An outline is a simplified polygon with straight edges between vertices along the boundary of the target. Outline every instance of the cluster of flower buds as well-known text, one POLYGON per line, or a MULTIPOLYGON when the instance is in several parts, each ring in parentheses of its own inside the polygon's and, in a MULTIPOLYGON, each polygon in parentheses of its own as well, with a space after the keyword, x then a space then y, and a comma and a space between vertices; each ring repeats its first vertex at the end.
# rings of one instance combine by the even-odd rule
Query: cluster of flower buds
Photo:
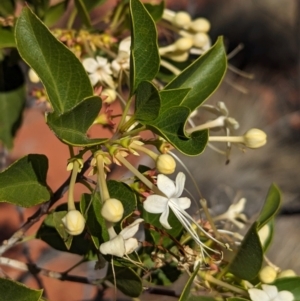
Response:
POLYGON ((199 55, 210 48, 211 44, 210 38, 207 33, 210 29, 210 24, 208 20, 204 18, 199 18, 192 20, 191 15, 184 11, 175 12, 169 9, 164 9, 163 15, 163 19, 171 23, 171 27, 179 36, 178 40, 174 43, 165 47, 160 48, 160 55, 166 56, 171 59, 175 61, 185 61, 188 57, 189 53, 199 55))

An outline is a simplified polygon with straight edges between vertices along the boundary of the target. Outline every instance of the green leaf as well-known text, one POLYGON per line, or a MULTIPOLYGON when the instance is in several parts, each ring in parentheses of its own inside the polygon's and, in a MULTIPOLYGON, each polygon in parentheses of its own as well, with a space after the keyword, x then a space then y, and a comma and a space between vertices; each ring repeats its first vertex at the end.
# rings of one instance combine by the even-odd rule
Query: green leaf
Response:
POLYGON ((168 110, 166 110, 160 114, 158 118, 153 121, 141 122, 146 124, 147 128, 152 130, 159 135, 163 137, 173 145, 177 149, 184 154, 191 156, 195 156, 200 154, 204 150, 208 140, 208 131, 206 130, 193 132, 190 137, 187 137, 184 132, 185 123, 190 113, 189 109, 185 107, 172 107, 168 110))
POLYGON ((0 11, 0 16, 6 17, 10 15, 14 15, 15 7, 15 1, 13 0, 1 0, 0 11))
POLYGON ((104 219, 101 215, 102 204, 101 203, 100 196, 98 192, 94 192, 92 195, 88 194, 83 194, 81 198, 80 205, 81 213, 85 216, 86 220, 86 224, 94 244, 97 250, 99 249, 101 243, 109 240, 109 236, 107 231, 106 224, 104 219))
MULTIPOLYGON (((114 267, 116 281, 116 285, 119 290, 127 296, 134 297, 132 298, 137 297, 141 294, 143 289, 142 282, 139 276, 130 268, 126 268, 115 266, 114 267)), ((111 267, 110 265, 106 278, 109 281, 114 284, 114 278, 111 267)))
POLYGON ((245 280, 250 280, 256 277, 261 268, 263 260, 263 251, 257 231, 257 223, 254 223, 248 231, 234 259, 231 263, 229 269, 235 276, 245 280))
POLYGON ((270 219, 271 219, 275 216, 279 209, 281 204, 281 196, 280 192, 278 188, 275 184, 272 184, 268 192, 268 194, 263 207, 257 220, 258 225, 258 229, 261 229, 264 225, 268 223, 270 219))
POLYGON ((75 0, 75 4, 79 15, 81 20, 85 25, 87 28, 91 28, 92 27, 90 17, 87 9, 85 4, 83 0, 75 0))
POLYGON ((187 106, 192 112, 203 103, 219 86, 225 74, 227 66, 227 62, 226 53, 223 44, 223 40, 220 36, 214 46, 196 60, 184 70, 165 87, 164 90, 183 88, 191 88, 191 91, 183 101, 178 102, 178 98, 172 102, 172 106, 187 106))
POLYGON ((93 95, 93 90, 89 79, 81 63, 72 52, 55 38, 45 26, 29 8, 25 7, 17 21, 15 33, 17 47, 21 56, 25 62, 35 70, 44 85, 51 104, 56 114, 62 114, 72 109, 84 99, 89 96, 93 95))
POLYGON ((66 247, 68 250, 70 249, 72 244, 73 236, 68 234, 66 231, 64 226, 62 222, 62 218, 69 212, 67 211, 59 211, 57 212, 53 212, 53 214, 51 214, 52 220, 53 225, 64 242, 66 247))
POLYGON ((294 296, 294 301, 300 301, 300 277, 287 277, 289 278, 284 278, 278 279, 273 283, 271 283, 277 287, 279 291, 286 290, 291 292, 294 296))
POLYGON ((108 0, 84 0, 85 5, 88 11, 90 11, 96 7, 99 6, 107 1, 108 0))
POLYGON ((145 81, 140 83, 138 87, 136 92, 135 109, 135 119, 138 120, 142 120, 146 121, 149 120, 153 120, 157 118, 159 114, 160 106, 160 96, 157 89, 156 88, 152 83, 145 81))
POLYGON ((123 220, 132 214, 132 213, 136 208, 137 205, 136 196, 129 186, 122 182, 112 180, 108 180, 110 181, 107 181, 107 185, 109 192, 111 198, 115 198, 119 200, 123 205, 124 209, 123 220))
POLYGON ((10 47, 16 47, 14 36, 13 32, 11 30, 2 28, 0 26, 0 50, 1 48, 10 47))
POLYGON ((24 285, 18 282, 14 281, 8 279, 0 278, 0 290, 1 292, 0 297, 0 301, 16 300, 17 301, 39 301, 42 295, 43 290, 35 290, 31 289, 24 285))
POLYGON ((162 17, 165 6, 164 0, 163 2, 162 0, 159 4, 155 5, 156 4, 145 3, 144 5, 147 10, 150 14, 152 18, 155 22, 159 21, 162 17))
POLYGON ((8 149, 12 149, 13 145, 13 140, 15 133, 19 126, 25 104, 26 97, 25 96, 25 89, 23 85, 17 89, 12 91, 6 92, 0 92, 0 139, 8 149))
POLYGON ((159 65, 160 61, 158 49, 156 27, 154 22, 144 5, 138 0, 130 0, 130 7, 132 30, 132 39, 130 61, 130 94, 133 95, 139 84, 143 81, 152 80, 156 75, 159 69, 159 65))
POLYGON ((85 99, 78 104, 73 108, 65 113, 61 114, 55 112, 51 113, 47 116, 47 122, 49 126, 55 133, 61 141, 70 145, 77 146, 87 146, 96 145, 104 142, 108 139, 91 139, 87 137, 86 133, 89 128, 95 120, 101 108, 101 99, 97 96, 92 96, 85 99))
MULTIPOLYGON (((182 231, 183 227, 174 214, 171 210, 169 214, 168 221, 172 229, 165 229, 161 224, 159 220, 160 216, 160 214, 154 214, 150 213, 145 210, 143 210, 143 216, 142 216, 145 222, 158 228, 164 231, 170 235, 174 238, 177 238, 182 231)), ((161 245, 167 249, 170 245, 174 244, 173 240, 171 239, 166 235, 165 235, 162 240, 162 234, 159 232, 152 230, 146 230, 150 232, 148 232, 151 236, 156 246, 157 245, 161 245)))
POLYGON ((46 178, 48 167, 48 160, 46 156, 37 154, 31 154, 22 158, 10 165, 7 169, 0 173, 0 202, 8 202, 23 207, 29 207, 48 201, 51 196, 51 192, 46 182, 46 178))
POLYGON ((49 8, 45 13, 43 20, 44 24, 48 27, 50 27, 54 25, 60 18, 64 13, 66 10, 66 3, 64 0, 63 2, 57 3, 57 4, 50 7, 49 8))
POLYGON ((189 301, 220 301, 220 299, 216 298, 209 297, 205 296, 191 296, 186 300, 189 301))
POLYGON ((189 297, 194 280, 197 275, 198 272, 200 267, 200 264, 198 264, 196 268, 194 270, 192 274, 186 284, 183 290, 179 299, 179 301, 188 301, 188 297, 189 297))
POLYGON ((160 93, 161 101, 161 112, 168 110, 173 106, 173 102, 174 103, 180 104, 186 97, 191 90, 191 88, 186 88, 184 89, 177 89, 163 90, 158 93, 160 93))
POLYGON ((55 210, 57 211, 50 212, 45 219, 39 229, 37 233, 36 238, 41 239, 53 248, 60 251, 67 252, 80 255, 85 255, 89 254, 92 247, 91 241, 86 237, 85 231, 79 235, 73 236, 71 246, 70 248, 67 248, 68 242, 63 239, 57 230, 57 225, 60 221, 58 219, 59 215, 64 216, 67 211, 67 204, 59 205, 55 210), (61 211, 62 213, 57 214, 61 211))
POLYGON ((264 252, 265 254, 272 242, 274 234, 274 218, 270 220, 269 219, 268 223, 263 226, 258 232, 260 239, 264 252), (262 242, 262 237, 264 237, 264 239, 262 242), (262 234, 263 233, 265 234, 262 234))

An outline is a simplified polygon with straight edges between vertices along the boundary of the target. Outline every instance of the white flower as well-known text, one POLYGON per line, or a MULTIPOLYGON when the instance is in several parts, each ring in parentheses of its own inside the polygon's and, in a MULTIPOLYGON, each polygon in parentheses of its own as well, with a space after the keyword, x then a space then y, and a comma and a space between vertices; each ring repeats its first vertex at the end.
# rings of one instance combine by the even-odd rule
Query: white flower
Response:
POLYGON ((282 291, 278 292, 278 290, 276 286, 272 285, 268 285, 264 284, 263 286, 262 284, 262 290, 256 288, 252 288, 248 290, 250 297, 252 301, 293 301, 294 297, 292 293, 288 291, 282 291))
POLYGON ((190 198, 184 197, 180 197, 183 191, 185 182, 185 173, 179 172, 176 178, 176 186, 174 182, 164 175, 160 174, 157 177, 157 186, 159 189, 165 196, 159 195, 154 194, 147 197, 143 204, 145 210, 151 213, 157 214, 162 213, 159 220, 163 227, 167 229, 172 229, 168 222, 169 208, 170 208, 186 230, 200 247, 202 252, 206 250, 202 249, 204 248, 208 249, 213 252, 220 253, 203 244, 193 226, 194 225, 208 237, 218 243, 224 245, 218 241, 210 235, 197 223, 193 219, 185 210, 189 208, 191 204, 190 198))
POLYGON ((114 76, 117 77, 119 76, 120 72, 125 72, 129 70, 130 64, 130 59, 129 61, 130 55, 131 37, 127 37, 120 42, 118 50, 118 54, 116 59, 112 61, 112 65, 111 65, 113 73, 114 76))
POLYGON ((100 252, 105 255, 107 254, 114 255, 119 257, 123 257, 124 255, 132 253, 138 246, 138 239, 132 237, 137 233, 139 226, 140 223, 144 220, 140 218, 136 220, 133 223, 126 227, 116 236, 112 238, 108 241, 100 245, 100 252))
POLYGON ((107 85, 112 88, 114 88, 114 82, 112 78, 112 72, 111 67, 106 58, 98 56, 97 55, 96 59, 92 58, 88 58, 84 59, 82 63, 85 69, 89 74, 89 77, 92 85, 95 86, 98 82, 103 83, 107 85))

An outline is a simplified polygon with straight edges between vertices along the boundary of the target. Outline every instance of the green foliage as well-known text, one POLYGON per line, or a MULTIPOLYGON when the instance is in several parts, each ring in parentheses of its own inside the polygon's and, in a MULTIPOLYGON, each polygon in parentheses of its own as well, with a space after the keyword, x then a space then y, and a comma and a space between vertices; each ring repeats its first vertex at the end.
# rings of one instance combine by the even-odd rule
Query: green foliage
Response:
POLYGON ((0 139, 3 143, 8 149, 12 149, 13 145, 13 139, 15 135, 16 130, 20 122, 22 111, 25 105, 25 90, 24 86, 18 87, 18 89, 6 92, 0 92, 0 139))
POLYGON ((62 114, 67 112, 75 107, 85 98, 93 95, 93 91, 88 77, 81 63, 72 52, 55 38, 41 21, 34 15, 30 9, 25 7, 22 12, 16 24, 15 34, 17 47, 22 58, 38 75, 46 89, 49 99, 55 114, 62 114))
POLYGON ((139 0, 130 0, 130 9, 132 29, 131 35, 132 39, 130 65, 130 93, 132 96, 141 82, 153 79, 159 70, 159 57, 157 41, 157 34, 155 24, 147 10, 139 0))
POLYGON ((46 178, 48 167, 48 160, 45 155, 32 154, 24 157, 15 162, 0 174, 0 202, 8 202, 23 207, 31 207, 35 205, 40 204, 49 200, 51 195, 51 192, 46 182, 46 178))
POLYGON ((165 4, 164 1, 159 2, 161 3, 154 5, 156 4, 146 3, 144 5, 145 7, 151 16, 152 18, 155 22, 159 21, 162 17, 164 8, 165 8, 165 4))
POLYGON ((289 278, 285 278, 277 279, 273 284, 277 287, 279 291, 286 290, 291 292, 294 296, 294 301, 300 301, 300 277, 287 277, 289 278))
POLYGON ((1 36, 0 43, 0 49, 3 48, 10 47, 14 47, 16 46, 13 32, 9 29, 5 29, 0 27, 0 38, 1 36))
MULTIPOLYGON (((126 268, 115 266, 114 267, 115 274, 116 280, 116 285, 119 290, 126 295, 134 298, 140 296, 141 293, 143 288, 141 280, 139 276, 130 268, 126 268)), ((107 273, 106 279, 112 283, 114 283, 114 277, 111 268, 111 266, 107 273)))
POLYGON ((141 82, 138 87, 136 92, 135 109, 135 119, 137 120, 144 121, 148 121, 156 119, 158 117, 160 108, 160 96, 158 91, 152 83, 145 81, 146 82, 141 82))
POLYGON ((183 290, 179 299, 179 301, 187 301, 189 300, 188 296, 189 297, 191 289, 192 288, 195 277, 196 277, 200 267, 200 264, 198 264, 195 268, 193 272, 189 278, 189 279, 186 284, 183 290))
POLYGON ((93 123, 97 116, 101 108, 101 99, 97 96, 92 96, 85 99, 78 104, 72 109, 61 114, 55 112, 47 116, 47 122, 49 126, 55 133, 61 141, 70 145, 77 146, 90 146, 99 144, 104 142, 108 139, 91 139, 87 137, 86 133, 89 128, 93 123))
POLYGON ((226 72, 227 66, 227 59, 222 37, 218 39, 214 46, 204 54, 197 59, 169 83, 165 86, 164 90, 188 88, 192 90, 190 92, 185 98, 180 100, 178 99, 172 101, 168 101, 169 105, 178 106, 178 105, 187 107, 192 111, 201 105, 219 86, 226 72))
POLYGON ((45 13, 43 20, 44 24, 48 27, 50 27, 54 25, 60 18, 62 16, 66 9, 66 4, 63 0, 63 2, 58 3, 50 7, 49 8, 45 13))
POLYGON ((39 301, 42 295, 43 290, 33 290, 18 282, 3 278, 0 278, 0 286, 1 292, 0 297, 0 301, 16 300, 21 301, 39 301))
POLYGON ((74 2, 76 6, 78 13, 83 23, 87 28, 91 28, 92 27, 90 17, 86 6, 83 0, 75 0, 74 2))

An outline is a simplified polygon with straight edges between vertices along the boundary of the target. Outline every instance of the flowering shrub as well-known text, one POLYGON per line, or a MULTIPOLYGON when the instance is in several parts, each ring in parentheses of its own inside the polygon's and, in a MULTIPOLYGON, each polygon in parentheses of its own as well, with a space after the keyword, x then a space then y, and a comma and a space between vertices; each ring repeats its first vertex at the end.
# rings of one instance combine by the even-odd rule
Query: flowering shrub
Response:
MULTIPOLYGON (((259 129, 251 129, 241 136, 231 134, 240 127, 238 121, 230 117, 225 104, 221 102, 214 106, 204 104, 207 99, 219 86, 226 72, 227 58, 221 36, 212 46, 208 34, 211 25, 205 18, 193 19, 185 12, 174 12, 165 8, 163 3, 157 5, 143 4, 138 0, 121 1, 110 16, 107 29, 103 32, 93 29, 88 11, 92 8, 91 1, 74 1, 85 29, 47 29, 52 16, 45 10, 42 14, 26 5, 14 24, 2 24, 1 33, 5 33, 6 47, 15 47, 23 60, 30 68, 29 78, 34 82, 41 81, 44 87, 33 91, 32 95, 45 104, 46 123, 61 142, 69 146, 70 154, 67 167, 71 177, 56 191, 52 191, 46 180, 48 165, 47 156, 40 154, 31 154, 20 159, 0 173, 0 201, 27 208, 39 205, 39 209, 19 230, 0 247, 0 264, 21 268, 22 263, 3 256, 4 251, 25 240, 25 232, 40 219, 45 218, 35 237, 42 240, 60 251, 79 254, 87 261, 97 261, 96 267, 107 269, 105 278, 88 283, 101 283, 105 289, 107 280, 128 296, 139 297, 144 289, 167 278, 167 271, 176 271, 175 280, 184 272, 190 276, 181 294, 180 300, 225 300, 300 300, 300 278, 288 272, 287 277, 279 277, 281 270, 267 261, 268 269, 263 268, 265 253, 272 238, 274 217, 280 206, 280 193, 276 185, 271 185, 262 209, 255 222, 248 226, 247 233, 241 231, 248 222, 244 213, 245 199, 231 205, 226 212, 218 216, 212 216, 203 197, 197 202, 198 212, 189 213, 191 198, 184 189, 186 174, 177 171, 175 150, 187 156, 200 156, 209 142, 225 142, 223 153, 228 157, 234 144, 242 148, 260 148, 267 142, 266 134, 259 129), (189 126, 191 118, 199 107, 212 112, 216 118, 201 125, 189 126), (112 137, 90 136, 89 129, 97 124, 110 127, 112 137), (111 170, 121 167, 128 169, 132 177, 109 181, 111 170), (163 38, 158 39, 157 28, 163 28, 174 35, 174 42, 161 46, 165 42, 163 38), (80 181, 90 189, 78 200, 74 200, 74 187, 80 181), (149 166, 132 164, 129 158, 149 157, 149 166), (115 113, 110 105, 118 99, 122 108, 121 115, 115 113), (55 206, 66 190, 68 194, 67 206, 55 206), (211 128, 226 131, 224 136, 211 135, 211 128), (227 221, 233 227, 227 228, 219 221, 227 221), (198 56, 192 61, 190 54, 198 56), (176 175, 175 184, 172 178, 172 174, 176 175), (130 32, 126 21, 130 20, 130 32)), ((42 300, 42 290, 32 290, 11 279, 0 278, 0 295, 15 294, 16 301, 21 294, 31 300, 42 300)), ((11 128, 22 107, 14 106, 8 110, 7 131, 0 138, 8 148, 12 148, 11 128)), ((7 98, 16 99, 22 91, 18 89, 6 94, 7 98)), ((65 273, 58 279, 77 281, 65 273)))

